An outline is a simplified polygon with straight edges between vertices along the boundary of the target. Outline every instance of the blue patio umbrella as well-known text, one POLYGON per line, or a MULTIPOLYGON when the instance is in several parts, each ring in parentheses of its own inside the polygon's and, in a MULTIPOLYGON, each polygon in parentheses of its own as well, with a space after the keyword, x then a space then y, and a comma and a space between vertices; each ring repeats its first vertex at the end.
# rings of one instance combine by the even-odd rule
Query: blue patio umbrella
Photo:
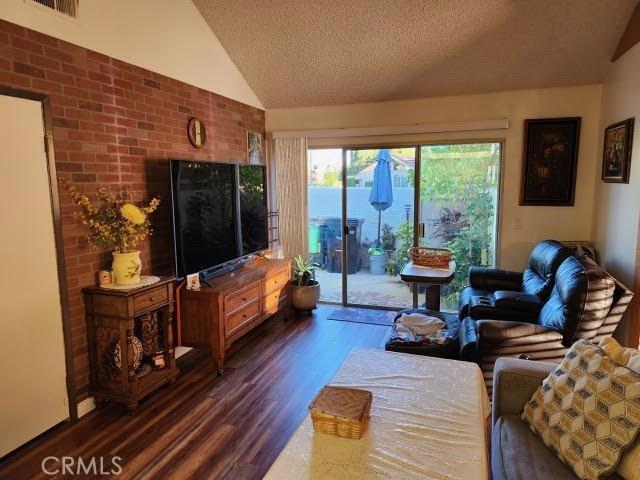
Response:
POLYGON ((377 245, 380 246, 381 212, 385 210, 391 206, 393 202, 392 175, 392 158, 389 149, 380 149, 376 157, 376 165, 374 173, 373 183, 369 198, 369 202, 378 212, 378 232, 377 245))

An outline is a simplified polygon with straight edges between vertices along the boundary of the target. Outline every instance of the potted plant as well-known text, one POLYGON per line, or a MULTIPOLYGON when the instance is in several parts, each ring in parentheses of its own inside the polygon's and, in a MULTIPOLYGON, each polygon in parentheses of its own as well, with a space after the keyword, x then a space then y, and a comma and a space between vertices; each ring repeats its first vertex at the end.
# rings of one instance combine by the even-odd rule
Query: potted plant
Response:
POLYGON ((320 297, 320 285, 315 279, 315 270, 319 264, 313 263, 311 259, 306 260, 300 255, 292 257, 293 265, 293 278, 291 284, 292 307, 297 310, 305 310, 311 312, 316 307, 320 297))
POLYGON ((87 240, 91 247, 97 249, 112 247, 113 251, 112 273, 116 284, 123 285, 134 285, 140 283, 140 275, 142 267, 140 257, 140 252, 137 248, 138 244, 151 234, 151 226, 148 216, 157 209, 160 202, 159 198, 153 198, 147 206, 140 207, 131 202, 129 192, 125 189, 114 195, 105 187, 99 187, 98 192, 99 204, 94 204, 87 195, 79 192, 77 188, 66 181, 60 181, 71 196, 73 201, 80 209, 74 216, 88 228, 87 240))
POLYGON ((383 275, 385 272, 386 254, 382 247, 375 245, 368 250, 370 270, 371 274, 379 275, 383 275))

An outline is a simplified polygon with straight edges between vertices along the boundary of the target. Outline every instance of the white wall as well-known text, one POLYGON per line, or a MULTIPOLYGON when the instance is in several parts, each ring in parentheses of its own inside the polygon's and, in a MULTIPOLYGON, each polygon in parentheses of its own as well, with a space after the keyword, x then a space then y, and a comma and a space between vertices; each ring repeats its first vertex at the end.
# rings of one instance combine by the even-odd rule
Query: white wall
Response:
MULTIPOLYGON (((602 255, 603 265, 617 278, 631 288, 637 289, 639 285, 634 286, 638 241, 638 231, 640 212, 640 44, 637 44, 610 66, 602 90, 601 125, 597 155, 602 156, 603 133, 606 126, 635 116, 635 128, 629 184, 608 184, 601 182, 599 170, 596 181, 597 196, 593 236, 602 255)), ((626 325, 623 321, 621 338, 626 339, 626 325)))
POLYGON ((594 189, 599 162, 598 149, 601 87, 597 85, 574 87, 515 91, 486 94, 364 104, 290 109, 267 109, 266 114, 266 131, 405 125, 440 122, 508 118, 511 126, 506 130, 403 136, 362 138, 314 141, 311 145, 334 145, 375 144, 386 142, 426 141, 430 142, 473 139, 501 140, 505 141, 501 211, 500 246, 499 263, 502 268, 522 269, 534 243, 545 238, 554 238, 560 240, 591 240, 594 203, 594 189), (561 117, 565 116, 582 116, 575 207, 520 207, 519 200, 523 151, 524 119, 531 118, 561 117))
POLYGON ((25 0, 0 0, 0 18, 170 77, 258 108, 264 108, 199 12, 190 0, 81 0, 78 17, 73 19, 25 0))

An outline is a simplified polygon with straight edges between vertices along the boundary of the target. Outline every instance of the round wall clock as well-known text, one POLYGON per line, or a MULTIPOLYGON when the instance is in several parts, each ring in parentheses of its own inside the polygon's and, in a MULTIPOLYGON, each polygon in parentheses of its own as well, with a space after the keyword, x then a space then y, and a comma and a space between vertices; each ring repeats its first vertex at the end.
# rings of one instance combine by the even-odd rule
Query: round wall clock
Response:
POLYGON ((205 125, 203 121, 196 117, 192 117, 189 122, 187 130, 189 139, 191 144, 196 148, 202 148, 206 145, 207 137, 205 125))

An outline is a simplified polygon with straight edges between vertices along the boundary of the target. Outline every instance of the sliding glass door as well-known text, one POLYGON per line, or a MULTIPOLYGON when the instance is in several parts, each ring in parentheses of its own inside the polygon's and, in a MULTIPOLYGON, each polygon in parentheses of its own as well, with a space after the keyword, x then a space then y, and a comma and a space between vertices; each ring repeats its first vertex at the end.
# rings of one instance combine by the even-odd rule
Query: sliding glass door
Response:
POLYGON ((346 277, 346 303, 350 304, 399 309, 410 307, 413 302, 412 285, 402 282, 399 276, 400 270, 407 260, 407 250, 413 245, 414 229, 414 176, 417 148, 355 149, 345 149, 346 171, 345 196, 347 224, 347 253, 350 268, 346 277))
POLYGON ((441 289, 441 310, 457 311, 459 294, 468 283, 468 274, 470 266, 483 266, 494 267, 496 263, 501 143, 475 143, 464 144, 425 145, 420 148, 419 189, 419 234, 418 243, 422 246, 444 247, 451 249, 456 266, 456 274, 451 284, 441 289))
POLYGON ((441 309, 456 310, 459 293, 467 281, 469 267, 473 265, 494 266, 496 257, 499 181, 501 143, 427 145, 398 148, 350 148, 310 149, 308 157, 308 220, 309 254, 319 266, 317 277, 321 284, 321 301, 348 305, 359 305, 396 309, 409 307, 422 298, 423 287, 404 283, 399 278, 400 269, 409 261, 407 250, 414 245, 445 247, 453 251, 457 272, 452 284, 442 289, 441 309))

